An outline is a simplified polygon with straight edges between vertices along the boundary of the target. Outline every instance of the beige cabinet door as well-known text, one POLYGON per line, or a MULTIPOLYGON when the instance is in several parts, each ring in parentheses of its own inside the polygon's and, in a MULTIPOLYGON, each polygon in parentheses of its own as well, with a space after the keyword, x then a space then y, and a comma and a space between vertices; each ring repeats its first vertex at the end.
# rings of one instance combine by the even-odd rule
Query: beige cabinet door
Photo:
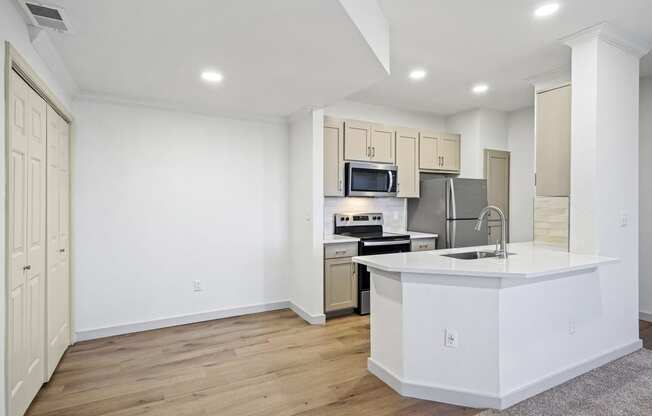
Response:
POLYGON ((343 130, 344 126, 343 121, 329 117, 324 117, 324 196, 344 196, 344 164, 343 160, 344 156, 344 134, 343 130))
POLYGON ((47 142, 47 253, 46 307, 47 313, 46 380, 49 380, 70 342, 69 261, 69 231, 68 196, 69 160, 69 127, 63 118, 48 106, 47 117, 48 121, 47 142))
POLYGON ((8 210, 7 227, 9 288, 8 293, 8 347, 9 415, 14 416, 23 414, 41 387, 44 377, 44 326, 45 306, 44 291, 46 243, 45 231, 46 141, 46 103, 12 70, 10 82, 8 119, 9 141, 9 159, 7 199, 8 210))
POLYGON ((398 176, 397 185, 398 197, 415 198, 419 198, 419 134, 417 130, 409 129, 398 129, 396 133, 396 163, 398 167, 398 176))
POLYGON ((395 157, 394 153, 395 143, 395 128, 377 124, 373 124, 371 132, 371 161, 379 163, 395 163, 395 157))
POLYGON ((419 150, 419 168, 426 170, 434 170, 439 169, 441 164, 438 158, 437 146, 438 142, 436 135, 424 132, 420 132, 419 150))
POLYGON ((353 120, 346 120, 344 123, 344 160, 363 161, 369 161, 371 157, 371 125, 372 124, 353 120))
POLYGON ((571 85, 556 89, 536 94, 536 196, 570 196, 570 146, 571 124, 571 85))
POLYGON ((438 149, 439 169, 447 171, 460 171, 460 136, 451 134, 439 134, 438 143, 437 149, 438 149))
POLYGON ((357 307, 357 279, 356 264, 351 261, 351 258, 341 258, 325 260, 324 265, 325 265, 324 276, 325 280, 324 285, 324 308, 325 312, 330 312, 345 309, 357 307))

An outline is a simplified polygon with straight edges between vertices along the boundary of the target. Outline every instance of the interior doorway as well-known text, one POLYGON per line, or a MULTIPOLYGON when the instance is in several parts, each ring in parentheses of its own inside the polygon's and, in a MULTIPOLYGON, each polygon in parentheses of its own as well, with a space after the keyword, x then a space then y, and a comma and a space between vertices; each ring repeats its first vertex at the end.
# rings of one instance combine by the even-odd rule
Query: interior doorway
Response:
MULTIPOLYGON (((510 221, 509 199, 510 189, 510 152, 496 150, 484 149, 484 175, 487 182, 487 194, 488 204, 499 207, 505 215, 506 225, 506 240, 509 242, 510 221)), ((492 244, 500 240, 501 236, 500 231, 500 223, 497 213, 491 212, 488 218, 488 225, 489 243, 492 244)))

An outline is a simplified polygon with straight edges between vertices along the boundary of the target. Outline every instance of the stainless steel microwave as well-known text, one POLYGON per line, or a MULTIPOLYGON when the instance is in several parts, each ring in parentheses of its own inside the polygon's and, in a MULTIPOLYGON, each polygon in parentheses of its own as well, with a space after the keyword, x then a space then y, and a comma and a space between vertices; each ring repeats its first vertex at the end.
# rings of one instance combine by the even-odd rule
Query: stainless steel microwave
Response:
POLYGON ((346 196, 377 197, 389 197, 397 195, 397 166, 384 164, 379 164, 356 162, 347 162, 345 166, 346 192, 346 196))

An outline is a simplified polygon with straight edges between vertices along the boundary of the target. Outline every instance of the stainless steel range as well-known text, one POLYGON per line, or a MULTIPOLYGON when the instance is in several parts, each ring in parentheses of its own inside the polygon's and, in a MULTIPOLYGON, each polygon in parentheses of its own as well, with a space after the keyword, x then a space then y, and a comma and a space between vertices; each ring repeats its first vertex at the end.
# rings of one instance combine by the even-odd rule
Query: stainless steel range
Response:
MULTIPOLYGON (((334 234, 359 238, 358 254, 362 256, 369 255, 408 252, 410 251, 410 235, 383 232, 383 213, 345 213, 343 214, 335 214, 334 222, 335 226, 334 234)), ((365 265, 358 264, 358 307, 355 312, 364 315, 370 312, 370 304, 369 292, 370 286, 370 275, 365 265)))

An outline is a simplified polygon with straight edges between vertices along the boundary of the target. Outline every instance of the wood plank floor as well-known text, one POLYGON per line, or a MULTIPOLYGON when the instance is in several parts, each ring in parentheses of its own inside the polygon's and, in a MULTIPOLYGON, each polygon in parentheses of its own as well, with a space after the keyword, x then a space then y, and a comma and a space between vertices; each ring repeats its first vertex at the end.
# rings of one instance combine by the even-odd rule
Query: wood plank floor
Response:
MULTIPOLYGON (((310 326, 289 310, 278 311, 175 327, 78 343, 68 350, 50 382, 44 386, 26 415, 91 416, 109 415, 116 416, 150 415, 173 416, 290 415, 357 415, 411 415, 469 416, 478 414, 477 410, 401 397, 366 370, 366 359, 369 353, 369 317, 349 316, 330 320, 326 326, 310 326)), ((641 335, 648 348, 652 348, 652 324, 641 322, 641 335)))

